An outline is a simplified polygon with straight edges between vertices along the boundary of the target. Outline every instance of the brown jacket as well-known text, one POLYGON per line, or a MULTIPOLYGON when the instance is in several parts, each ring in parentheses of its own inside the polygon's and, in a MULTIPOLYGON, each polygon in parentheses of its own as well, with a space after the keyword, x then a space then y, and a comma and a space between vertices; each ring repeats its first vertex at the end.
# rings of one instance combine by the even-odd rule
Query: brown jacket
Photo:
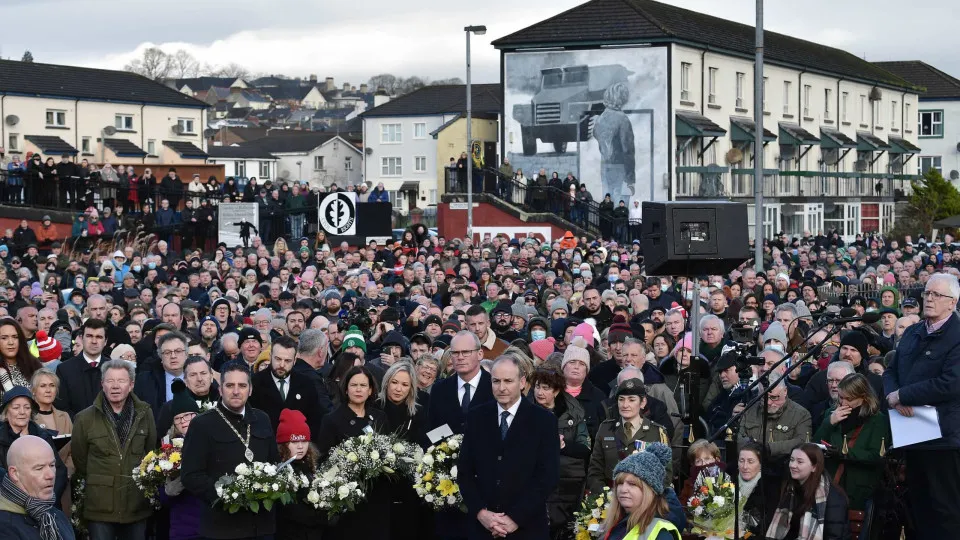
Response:
POLYGON ((503 340, 498 338, 493 331, 488 329, 487 337, 486 341, 481 344, 481 349, 484 359, 494 360, 502 354, 509 346, 509 344, 503 340))

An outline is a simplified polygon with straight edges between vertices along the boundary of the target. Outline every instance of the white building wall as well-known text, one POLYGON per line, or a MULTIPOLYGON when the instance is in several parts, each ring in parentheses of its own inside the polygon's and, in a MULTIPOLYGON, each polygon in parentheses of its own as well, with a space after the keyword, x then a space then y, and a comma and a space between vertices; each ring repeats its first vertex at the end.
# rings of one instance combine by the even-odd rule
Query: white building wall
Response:
MULTIPOLYGON (((960 100, 936 100, 930 101, 924 100, 914 107, 917 113, 912 130, 918 131, 919 113, 923 111, 943 111, 943 135, 918 137, 917 144, 922 150, 921 154, 913 159, 908 165, 908 171, 922 173, 920 169, 921 157, 929 157, 931 163, 935 162, 935 158, 940 158, 941 171, 945 178, 950 178, 951 171, 960 171, 960 152, 957 147, 960 142, 960 100)), ((960 180, 952 180, 955 186, 960 187, 960 180)))
POLYGON ((274 153, 279 159, 276 168, 276 178, 292 180, 300 179, 308 181, 312 186, 321 186, 328 187, 335 182, 341 188, 347 185, 356 185, 363 182, 363 156, 357 149, 342 139, 333 139, 308 153, 274 153), (317 168, 317 157, 323 157, 323 168, 317 168), (351 169, 347 169, 348 157, 351 169))
POLYGON ((445 115, 394 117, 374 117, 364 118, 364 145, 371 151, 365 156, 366 170, 366 178, 373 186, 383 181, 386 191, 397 191, 405 181, 419 181, 419 190, 417 206, 423 208, 429 204, 428 196, 431 190, 439 190, 437 178, 437 142, 430 134, 446 122, 460 115, 445 115), (399 124, 402 135, 402 142, 397 143, 386 142, 382 140, 382 125, 399 124), (401 158, 401 174, 383 174, 383 158, 401 158), (424 124, 423 137, 414 138, 416 124, 424 124), (415 169, 417 156, 422 158, 423 169, 419 171, 415 169))

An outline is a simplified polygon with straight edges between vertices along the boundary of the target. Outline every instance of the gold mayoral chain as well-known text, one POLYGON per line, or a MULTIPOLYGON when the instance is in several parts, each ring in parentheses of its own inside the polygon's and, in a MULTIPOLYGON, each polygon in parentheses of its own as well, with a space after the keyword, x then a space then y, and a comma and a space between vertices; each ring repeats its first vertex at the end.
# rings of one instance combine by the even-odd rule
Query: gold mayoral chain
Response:
POLYGON ((248 462, 254 463, 254 453, 249 447, 251 436, 251 427, 248 423, 247 430, 246 439, 245 441, 235 427, 231 424, 219 408, 215 408, 224 421, 236 435, 245 448, 244 455, 248 462))

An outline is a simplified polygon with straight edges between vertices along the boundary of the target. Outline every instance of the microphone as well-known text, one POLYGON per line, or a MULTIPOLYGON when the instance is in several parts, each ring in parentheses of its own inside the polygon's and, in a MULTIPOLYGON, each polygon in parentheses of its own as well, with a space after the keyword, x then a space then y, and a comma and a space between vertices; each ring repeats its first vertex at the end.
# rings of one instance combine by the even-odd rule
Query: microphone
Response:
POLYGON ((827 325, 834 324, 840 324, 852 322, 862 322, 868 324, 872 324, 878 322, 881 318, 880 312, 866 312, 861 316, 857 316, 855 308, 842 308, 838 318, 832 319, 826 322, 827 325))

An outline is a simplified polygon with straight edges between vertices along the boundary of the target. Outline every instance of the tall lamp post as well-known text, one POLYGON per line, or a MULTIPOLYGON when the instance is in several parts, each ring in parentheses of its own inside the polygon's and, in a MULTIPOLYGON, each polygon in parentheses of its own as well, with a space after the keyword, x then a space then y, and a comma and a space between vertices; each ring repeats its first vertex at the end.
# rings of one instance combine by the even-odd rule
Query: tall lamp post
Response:
POLYGON ((756 0, 755 55, 754 116, 755 129, 754 152, 754 188, 755 210, 755 242, 754 265, 757 272, 763 272, 763 220, 764 216, 763 203, 763 143, 764 127, 763 105, 764 99, 763 93, 764 41, 763 18, 763 0, 756 0))
POLYGON ((468 26, 464 28, 466 35, 466 122, 467 156, 468 154, 467 169, 467 237, 473 240, 473 204, 472 171, 473 167, 472 136, 472 100, 471 77, 471 55, 470 40, 471 34, 482 35, 486 34, 486 27, 482 25, 468 26))

